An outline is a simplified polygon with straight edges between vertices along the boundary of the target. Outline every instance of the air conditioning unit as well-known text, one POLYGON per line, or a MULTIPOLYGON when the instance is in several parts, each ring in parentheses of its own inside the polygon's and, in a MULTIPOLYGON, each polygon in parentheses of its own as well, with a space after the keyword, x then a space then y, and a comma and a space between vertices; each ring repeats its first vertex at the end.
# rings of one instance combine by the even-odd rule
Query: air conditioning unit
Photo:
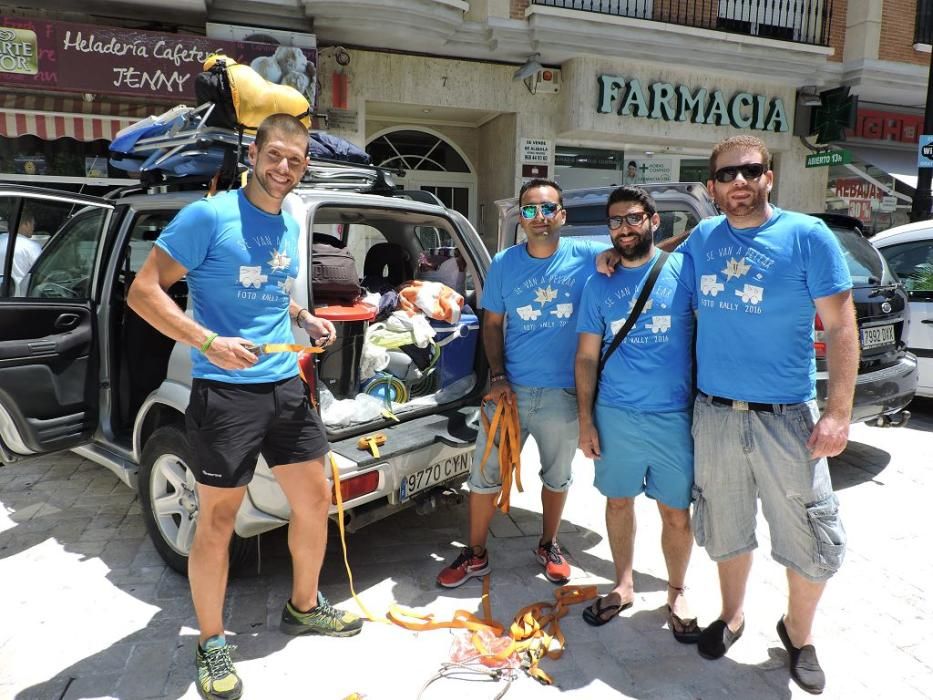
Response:
POLYGON ((524 80, 529 91, 533 94, 546 93, 554 94, 558 93, 560 89, 561 73, 559 69, 543 68, 524 80))

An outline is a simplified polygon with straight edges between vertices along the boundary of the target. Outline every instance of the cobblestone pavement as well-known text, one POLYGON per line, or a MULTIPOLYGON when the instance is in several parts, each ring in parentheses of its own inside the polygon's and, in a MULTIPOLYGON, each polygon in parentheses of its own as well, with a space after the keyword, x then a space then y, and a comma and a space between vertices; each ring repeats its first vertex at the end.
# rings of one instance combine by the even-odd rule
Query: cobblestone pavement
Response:
MULTIPOLYGON (((147 538, 136 497, 105 470, 69 453, 0 468, 0 699, 193 698, 195 628, 185 580, 164 566, 147 538)), ((854 425, 849 449, 831 464, 851 543, 845 566, 829 585, 816 624, 818 650, 829 679, 825 698, 933 698, 933 531, 928 513, 933 488, 933 401, 916 406, 910 426, 894 430, 854 425)), ((759 548, 749 587, 746 634, 722 661, 701 660, 694 648, 675 643, 665 625, 665 572, 658 544, 659 520, 653 503, 639 498, 635 606, 604 628, 588 627, 575 606, 563 623, 568 646, 563 658, 542 665, 555 678, 556 686, 544 687, 522 675, 510 686, 506 698, 763 698, 805 697, 789 678, 775 626, 783 610, 786 589, 782 569, 770 560, 768 530, 759 527, 759 548)), ((226 619, 248 698, 309 697, 338 700, 356 691, 372 699, 414 698, 450 654, 452 635, 447 631, 414 633, 390 625, 370 624, 353 639, 289 638, 277 632, 277 620, 289 589, 290 570, 283 530, 262 538, 261 571, 246 571, 230 582, 226 619)), ((433 577, 462 541, 467 511, 463 505, 421 517, 410 511, 350 537, 350 559, 357 588, 371 611, 385 611, 391 601, 444 618, 458 608, 478 612, 482 586, 477 579, 454 591, 436 588, 433 577)), ((541 525, 534 447, 523 454, 526 493, 514 495, 510 516, 497 515, 491 542, 493 614, 506 621, 523 605, 552 597, 552 588, 531 555, 541 525)), ((604 591, 613 573, 603 520, 603 501, 592 486, 592 464, 579 458, 561 537, 574 562, 573 583, 597 583, 604 591)), ((716 571, 703 551, 695 551, 689 577, 691 602, 703 625, 719 613, 716 571)), ((334 527, 321 586, 333 601, 352 606, 334 527)), ((429 687, 422 697, 492 698, 506 686, 441 679, 429 687)))

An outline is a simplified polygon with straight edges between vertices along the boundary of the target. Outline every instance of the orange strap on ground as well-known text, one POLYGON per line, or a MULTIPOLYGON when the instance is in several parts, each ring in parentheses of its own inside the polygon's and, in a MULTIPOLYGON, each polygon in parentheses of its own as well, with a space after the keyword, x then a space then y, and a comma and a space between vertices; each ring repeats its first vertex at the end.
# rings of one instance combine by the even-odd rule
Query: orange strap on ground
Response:
POLYGON ((389 623, 385 618, 377 618, 372 615, 358 596, 354 587, 352 573, 348 560, 348 556, 346 542, 345 526, 343 514, 343 500, 340 485, 340 477, 339 472, 333 452, 329 452, 329 457, 332 474, 334 494, 336 502, 338 514, 338 527, 340 535, 344 562, 348 576, 351 595, 368 620, 376 622, 389 623))
POLYGON ((517 405, 501 399, 497 404, 491 422, 482 409, 480 413, 487 438, 483 456, 480 465, 480 470, 484 467, 489 457, 498 431, 498 459, 502 486, 495 505, 504 513, 509 511, 511 489, 514 482, 519 492, 523 492, 520 474, 520 426, 517 405))

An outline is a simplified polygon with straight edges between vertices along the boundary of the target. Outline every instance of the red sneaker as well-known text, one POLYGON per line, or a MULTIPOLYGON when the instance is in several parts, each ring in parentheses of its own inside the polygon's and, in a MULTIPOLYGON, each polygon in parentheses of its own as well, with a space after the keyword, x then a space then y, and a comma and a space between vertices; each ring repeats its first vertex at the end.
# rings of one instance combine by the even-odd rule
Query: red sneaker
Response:
POLYGON ((551 582, 558 583, 566 583, 570 578, 571 570, 570 566, 561 551, 560 546, 556 541, 540 544, 535 552, 538 563, 545 567, 545 575, 551 582))
POLYGON ((447 567, 441 571, 436 580, 438 585, 448 588, 458 587, 472 577, 482 577, 490 571, 488 557, 488 552, 484 551, 482 556, 477 556, 471 547, 465 547, 454 561, 447 567))

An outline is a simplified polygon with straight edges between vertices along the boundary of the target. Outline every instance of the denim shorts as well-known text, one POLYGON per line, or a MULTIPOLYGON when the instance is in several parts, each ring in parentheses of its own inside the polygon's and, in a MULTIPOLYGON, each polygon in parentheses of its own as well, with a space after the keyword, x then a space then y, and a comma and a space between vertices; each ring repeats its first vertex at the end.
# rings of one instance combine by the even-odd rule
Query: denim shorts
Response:
POLYGON ((594 461, 595 473, 594 485, 607 498, 633 498, 643 492, 653 499, 671 508, 686 509, 690 506, 693 481, 693 442, 691 434, 691 415, 689 410, 666 412, 647 412, 596 403, 594 420, 598 433, 601 456, 594 461))
POLYGON ((770 530, 773 559, 812 581, 825 581, 841 567, 846 547, 846 534, 840 517, 838 499, 833 492, 827 459, 811 459, 806 444, 819 414, 815 401, 796 404, 774 404, 772 411, 740 410, 713 402, 712 398, 700 393, 694 404, 693 431, 695 450, 695 471, 693 527, 697 545, 705 547, 712 560, 720 561, 751 551, 757 547, 755 533, 758 497, 770 530))
MULTIPOLYGON (((575 390, 545 387, 530 387, 513 385, 512 389, 516 394, 520 426, 520 442, 523 447, 529 435, 533 437, 538 447, 541 467, 539 473, 543 485, 550 491, 563 492, 568 490, 572 480, 571 465, 579 440, 578 414, 575 390)), ((480 468, 487 441, 485 431, 481 428, 477 436, 473 465, 468 482, 471 491, 477 493, 496 493, 502 488, 498 460, 497 440, 484 467, 480 468)), ((485 402, 483 409, 491 421, 496 406, 493 402, 485 402)))

